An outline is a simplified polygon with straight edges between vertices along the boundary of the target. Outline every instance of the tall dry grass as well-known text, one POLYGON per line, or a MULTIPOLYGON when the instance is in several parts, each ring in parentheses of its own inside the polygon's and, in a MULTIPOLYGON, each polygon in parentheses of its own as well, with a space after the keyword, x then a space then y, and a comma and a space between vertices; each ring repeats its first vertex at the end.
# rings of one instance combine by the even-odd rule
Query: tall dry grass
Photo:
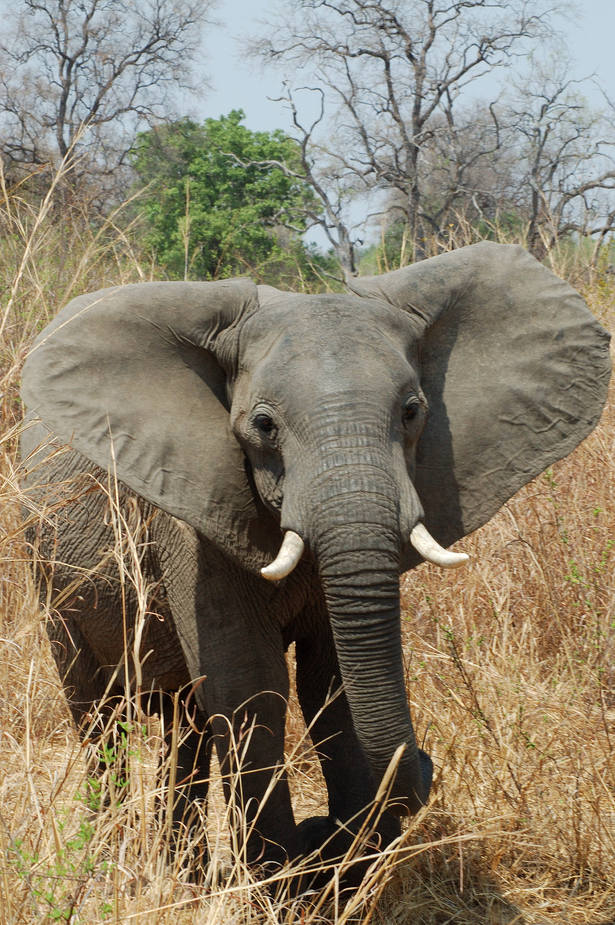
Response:
MULTIPOLYGON (((479 224, 470 220, 463 211, 452 212, 453 220, 444 232, 421 238, 418 246, 414 246, 407 228, 402 232, 398 245, 392 250, 387 241, 387 225, 382 223, 379 244, 364 254, 360 262, 363 275, 388 272, 407 265, 415 259, 434 256, 445 250, 451 250, 477 243, 485 238, 503 243, 519 244, 529 250, 528 226, 519 223, 518 228, 512 228, 509 222, 496 217, 491 220, 483 218, 479 224)), ((595 240, 586 238, 579 242, 556 234, 557 220, 553 215, 552 224, 540 230, 538 246, 543 256, 544 263, 556 274, 566 279, 578 288, 586 289, 600 284, 612 269, 615 241, 612 237, 602 236, 595 240), (555 244, 550 243, 555 237, 555 244)))
MULTIPOLYGON (((167 761, 173 779, 173 752, 166 754, 159 719, 144 717, 133 700, 131 718, 107 745, 108 767, 100 780, 88 773, 88 751, 75 736, 50 654, 23 536, 24 507, 32 506, 17 480, 16 439, 21 413, 17 392, 20 366, 33 335, 70 296, 87 289, 150 278, 154 270, 141 266, 134 244, 113 222, 93 231, 86 222, 66 222, 55 212, 53 195, 36 207, 0 181, 1 368, 0 509, 0 924, 59 921, 177 923, 411 923, 415 925, 612 924, 615 920, 615 557, 614 415, 612 402, 596 432, 571 456, 521 491, 485 528, 463 543, 474 563, 464 572, 443 573, 425 565, 402 579, 408 690, 419 736, 433 756, 437 772, 430 805, 408 823, 398 845, 376 857, 361 888, 349 898, 340 892, 335 869, 326 888, 296 899, 284 888, 287 870, 271 882, 248 869, 228 833, 228 814, 215 779, 207 822, 200 820, 212 857, 209 882, 200 888, 187 883, 179 861, 165 852, 171 794, 163 791, 155 767, 167 761)), ((288 767, 298 818, 324 811, 324 789, 296 702, 291 701, 288 724, 288 767)), ((613 282, 595 275, 585 294, 601 322, 613 328, 613 282)), ((132 581, 139 583, 139 551, 118 511, 118 541, 132 581)))

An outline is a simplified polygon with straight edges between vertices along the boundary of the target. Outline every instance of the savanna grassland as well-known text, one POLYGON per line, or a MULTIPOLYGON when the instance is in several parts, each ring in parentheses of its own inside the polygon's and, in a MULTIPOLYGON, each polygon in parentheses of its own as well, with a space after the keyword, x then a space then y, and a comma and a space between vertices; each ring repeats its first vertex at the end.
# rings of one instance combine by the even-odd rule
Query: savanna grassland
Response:
MULTIPOLYGON (((400 843, 376 858, 365 882, 350 900, 339 894, 335 872, 323 892, 292 900, 284 893, 285 871, 273 885, 247 870, 227 835, 224 805, 215 786, 207 822, 213 874, 206 888, 187 884, 178 864, 165 855, 169 796, 157 790, 156 762, 174 762, 164 751, 159 721, 140 715, 138 700, 131 702, 132 719, 107 746, 107 758, 124 757, 123 771, 116 771, 111 760, 101 782, 87 771, 88 750, 75 735, 49 650, 44 623, 53 601, 41 610, 31 574, 23 530, 24 511, 38 515, 19 487, 16 450, 21 413, 18 391, 20 368, 33 336, 68 298, 88 288, 153 278, 157 269, 141 263, 135 235, 120 228, 113 215, 99 228, 56 214, 52 194, 35 209, 6 187, 0 193, 0 393, 0 924, 54 921, 138 923, 411 923, 415 925, 613 925, 615 914, 615 409, 611 401, 598 428, 577 451, 524 489, 488 525, 460 545, 473 556, 469 569, 446 574, 426 565, 402 578, 403 627, 409 695, 418 735, 436 762, 435 784, 429 806, 407 825, 400 843)), ((293 701, 289 718, 289 768, 299 817, 323 810, 324 791, 298 708, 293 701)), ((569 274, 605 327, 615 328, 614 277, 554 258, 553 269, 569 274)), ((138 581, 138 557, 125 541, 122 554, 135 559, 131 580, 138 581)))

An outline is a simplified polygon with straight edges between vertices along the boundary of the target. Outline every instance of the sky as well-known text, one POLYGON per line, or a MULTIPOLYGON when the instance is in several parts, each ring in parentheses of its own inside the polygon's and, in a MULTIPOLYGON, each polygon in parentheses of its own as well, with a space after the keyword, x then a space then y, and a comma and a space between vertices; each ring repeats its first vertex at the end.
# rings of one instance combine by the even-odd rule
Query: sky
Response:
MULTIPOLYGON (((280 96, 280 75, 274 71, 260 72, 257 65, 246 63, 242 50, 242 41, 254 31, 256 25, 274 6, 276 0, 218 0, 215 16, 220 25, 207 28, 203 45, 202 71, 209 75, 210 89, 204 88, 196 103, 190 102, 189 107, 199 119, 211 116, 216 118, 234 108, 242 108, 246 113, 246 124, 253 130, 289 129, 287 116, 281 104, 268 101, 267 97, 280 96)), ((615 101, 615 0, 579 0, 577 16, 561 24, 571 55, 576 63, 573 76, 579 78, 595 74, 613 101, 615 101)), ((596 91, 590 102, 600 106, 602 99, 596 91)))

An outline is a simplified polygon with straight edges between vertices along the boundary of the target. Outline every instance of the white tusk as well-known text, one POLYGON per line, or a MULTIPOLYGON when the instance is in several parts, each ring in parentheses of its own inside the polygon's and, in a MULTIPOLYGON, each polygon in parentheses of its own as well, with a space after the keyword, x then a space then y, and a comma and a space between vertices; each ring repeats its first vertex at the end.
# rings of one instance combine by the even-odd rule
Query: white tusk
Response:
POLYGON ((440 546, 433 538, 422 523, 417 523, 410 534, 410 541, 413 547, 428 561, 434 564, 447 568, 452 568, 461 566, 469 561, 469 556, 465 553, 457 553, 449 551, 440 546))
POLYGON ((273 581, 279 581, 291 573, 295 568, 303 555, 304 547, 304 543, 301 537, 293 531, 286 531, 276 559, 269 565, 261 569, 261 575, 268 580, 273 581))

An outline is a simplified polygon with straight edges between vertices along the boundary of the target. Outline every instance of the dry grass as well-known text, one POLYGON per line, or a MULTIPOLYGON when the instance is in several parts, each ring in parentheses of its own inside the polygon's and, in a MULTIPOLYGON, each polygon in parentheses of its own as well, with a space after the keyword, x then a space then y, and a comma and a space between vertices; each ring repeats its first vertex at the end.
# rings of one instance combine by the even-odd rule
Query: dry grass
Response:
MULTIPOLYGON (((408 688, 418 732, 435 759, 436 781, 430 805, 409 824, 398 847, 375 859, 370 875, 349 903, 338 894, 335 876, 326 892, 295 900, 249 871, 229 840, 224 803, 215 787, 207 823, 213 870, 207 888, 192 887, 165 851, 169 795, 157 792, 156 764, 165 760, 159 720, 143 718, 133 702, 133 720, 113 746, 127 760, 126 796, 117 800, 118 781, 109 767, 99 789, 86 772, 86 751, 76 739, 52 661, 22 536, 22 497, 15 477, 18 371, 29 341, 62 302, 82 289, 148 278, 126 239, 109 227, 95 234, 84 225, 63 228, 48 202, 35 211, 4 187, 0 191, 0 271, 4 277, 1 316, 0 559, 0 923, 59 921, 177 923, 412 923, 416 925, 543 925, 611 925, 615 920, 615 557, 614 404, 606 410, 601 426, 574 454, 530 485, 463 547, 473 554, 473 566, 461 573, 442 573, 425 565, 402 580, 408 688), (94 811, 108 797, 110 808, 94 811)), ((324 792, 297 706, 292 702, 288 722, 291 782, 299 817, 323 810, 324 792)), ((607 277, 594 279, 586 294, 597 317, 613 328, 613 288, 607 277)))

